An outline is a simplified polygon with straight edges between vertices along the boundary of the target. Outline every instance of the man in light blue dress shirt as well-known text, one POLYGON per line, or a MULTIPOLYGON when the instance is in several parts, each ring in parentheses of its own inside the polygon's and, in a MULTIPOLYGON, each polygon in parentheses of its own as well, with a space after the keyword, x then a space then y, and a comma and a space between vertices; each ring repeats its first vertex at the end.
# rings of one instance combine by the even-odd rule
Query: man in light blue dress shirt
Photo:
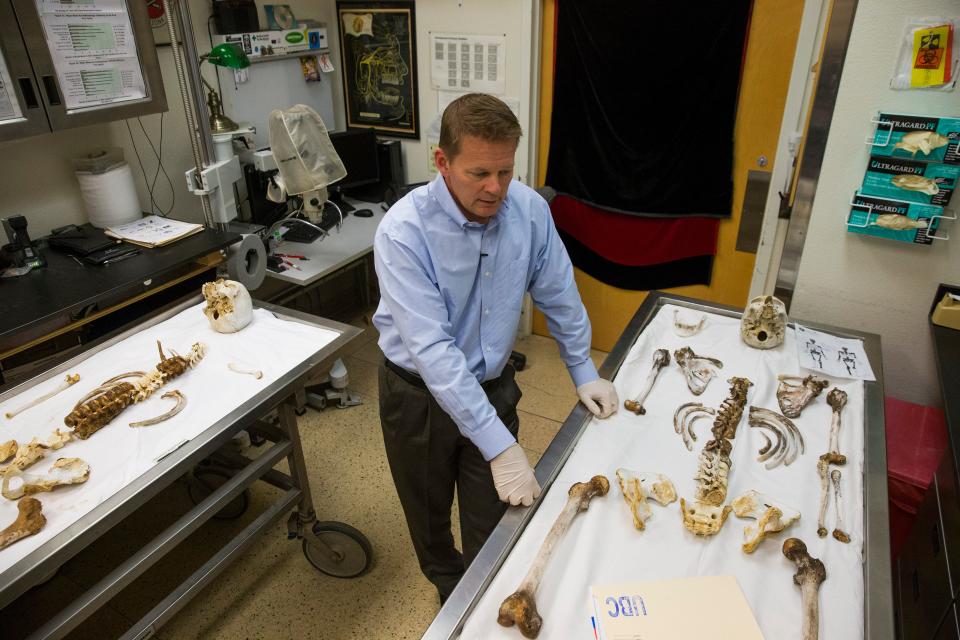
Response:
POLYGON ((434 153, 439 175, 430 183, 411 192, 392 207, 377 230, 373 248, 382 299, 373 320, 380 333, 379 345, 386 357, 379 378, 381 423, 390 467, 422 571, 436 586, 444 602, 509 504, 529 506, 541 491, 523 450, 517 442, 519 424, 516 407, 521 395, 509 360, 519 322, 524 293, 529 291, 536 306, 543 312, 583 404, 600 419, 615 413, 618 403, 613 384, 600 378, 590 356, 591 326, 577 290, 569 257, 556 231, 546 202, 532 189, 513 179, 514 158, 521 132, 517 119, 502 101, 484 94, 468 94, 452 102, 443 113, 439 149, 434 153), (458 493, 463 554, 456 550, 449 521, 455 487, 458 493))

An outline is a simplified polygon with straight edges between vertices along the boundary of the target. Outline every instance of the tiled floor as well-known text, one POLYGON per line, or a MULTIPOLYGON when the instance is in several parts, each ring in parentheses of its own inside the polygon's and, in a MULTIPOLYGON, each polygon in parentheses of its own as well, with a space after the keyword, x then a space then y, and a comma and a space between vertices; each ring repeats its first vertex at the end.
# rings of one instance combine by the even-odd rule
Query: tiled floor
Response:
MULTIPOLYGON (((285 517, 153 636, 166 639, 197 638, 322 638, 326 640, 419 638, 439 609, 435 588, 420 574, 385 459, 377 412, 377 367, 381 357, 374 329, 359 318, 353 323, 368 330, 344 350, 351 388, 363 395, 364 405, 343 410, 309 411, 300 420, 301 435, 309 469, 313 499, 319 518, 345 522, 364 532, 374 548, 373 568, 361 578, 344 580, 326 576, 308 564, 297 541, 287 541, 285 517)), ((190 506, 185 482, 180 480, 61 569, 54 578, 0 612, 0 638, 19 638, 114 567, 136 547, 171 523, 190 506)), ((209 522, 71 634, 71 638, 114 638, 146 613, 160 597, 208 558, 211 551, 258 515, 277 494, 274 488, 259 482, 251 490, 251 506, 239 520, 209 522)), ((516 348, 527 356, 527 368, 516 376, 524 395, 520 403, 520 442, 535 464, 577 400, 553 339, 534 336, 519 341, 516 348)), ((598 365, 606 354, 592 353, 598 365)))

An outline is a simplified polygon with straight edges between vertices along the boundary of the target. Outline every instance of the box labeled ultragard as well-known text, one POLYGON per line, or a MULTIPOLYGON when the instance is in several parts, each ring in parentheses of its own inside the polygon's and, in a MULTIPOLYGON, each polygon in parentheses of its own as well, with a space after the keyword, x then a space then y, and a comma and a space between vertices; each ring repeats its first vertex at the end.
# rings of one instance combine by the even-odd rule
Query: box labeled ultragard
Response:
POLYGON ((960 165, 950 165, 939 163, 929 163, 901 158, 872 155, 869 161, 861 190, 862 194, 912 202, 945 206, 949 203, 960 176, 960 165))
POLYGON ((854 194, 847 220, 847 228, 849 232, 911 243, 928 245, 932 244, 932 237, 937 235, 940 220, 943 216, 943 208, 939 206, 908 202, 865 195, 859 192, 854 194))
POLYGON ((934 117, 880 113, 872 144, 872 155, 950 164, 960 164, 960 118, 946 117, 934 117))

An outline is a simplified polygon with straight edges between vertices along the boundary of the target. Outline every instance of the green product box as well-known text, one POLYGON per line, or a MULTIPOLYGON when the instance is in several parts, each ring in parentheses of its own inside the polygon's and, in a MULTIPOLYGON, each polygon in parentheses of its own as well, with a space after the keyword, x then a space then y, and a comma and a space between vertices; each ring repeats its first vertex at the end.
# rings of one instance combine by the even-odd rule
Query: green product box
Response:
POLYGON ((943 208, 935 205, 923 204, 870 196, 857 192, 854 196, 846 223, 848 232, 917 244, 930 245, 938 234, 941 219, 944 215, 943 208))
POLYGON ((873 196, 940 206, 944 207, 948 204, 960 178, 960 165, 950 165, 938 163, 928 163, 912 160, 872 155, 869 160, 861 191, 863 195, 873 196))
POLYGON ((949 164, 960 164, 960 118, 946 117, 933 117, 910 115, 880 113, 872 143, 872 155, 935 162, 949 164))

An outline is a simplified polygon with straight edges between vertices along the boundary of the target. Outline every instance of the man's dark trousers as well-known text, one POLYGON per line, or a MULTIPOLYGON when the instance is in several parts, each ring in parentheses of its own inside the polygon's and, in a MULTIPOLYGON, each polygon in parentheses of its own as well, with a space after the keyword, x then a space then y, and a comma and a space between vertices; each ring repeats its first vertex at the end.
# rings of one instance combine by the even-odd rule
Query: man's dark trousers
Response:
MULTIPOLYGON (((436 401, 418 377, 386 361, 379 369, 379 392, 380 416, 387 457, 422 572, 436 586, 443 601, 448 597, 505 511, 507 505, 500 501, 495 489, 489 465, 475 445, 461 434, 457 426, 436 401), (455 549, 451 526, 451 511, 455 486, 458 496, 463 554, 455 549)), ((499 378, 484 383, 483 387, 497 414, 513 435, 517 436, 519 425, 516 407, 522 394, 514 379, 514 368, 508 364, 499 378)))

